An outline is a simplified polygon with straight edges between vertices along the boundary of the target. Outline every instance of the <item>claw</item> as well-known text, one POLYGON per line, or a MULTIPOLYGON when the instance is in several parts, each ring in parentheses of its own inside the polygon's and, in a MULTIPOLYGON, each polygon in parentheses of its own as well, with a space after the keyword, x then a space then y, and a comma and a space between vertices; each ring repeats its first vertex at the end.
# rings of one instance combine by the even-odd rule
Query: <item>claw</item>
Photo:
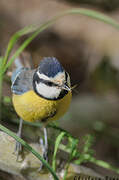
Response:
POLYGON ((21 143, 17 142, 16 142, 15 146, 15 150, 14 151, 16 155, 17 156, 16 161, 21 161, 22 158, 21 158, 23 151, 21 143))

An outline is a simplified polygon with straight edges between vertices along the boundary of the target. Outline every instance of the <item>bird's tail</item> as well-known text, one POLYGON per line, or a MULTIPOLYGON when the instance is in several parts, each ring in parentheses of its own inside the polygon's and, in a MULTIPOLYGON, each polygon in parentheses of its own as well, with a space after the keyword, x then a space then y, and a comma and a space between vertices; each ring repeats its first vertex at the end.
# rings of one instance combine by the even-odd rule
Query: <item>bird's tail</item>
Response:
POLYGON ((28 53, 25 52, 23 53, 18 57, 15 59, 14 64, 16 69, 19 68, 23 68, 23 67, 32 69, 33 67, 33 63, 31 55, 28 53))
POLYGON ((21 55, 14 60, 14 64, 13 67, 14 65, 12 72, 13 72, 11 78, 11 80, 13 83, 17 75, 18 74, 24 69, 32 69, 33 67, 33 63, 32 58, 30 54, 25 54, 25 53, 21 55))

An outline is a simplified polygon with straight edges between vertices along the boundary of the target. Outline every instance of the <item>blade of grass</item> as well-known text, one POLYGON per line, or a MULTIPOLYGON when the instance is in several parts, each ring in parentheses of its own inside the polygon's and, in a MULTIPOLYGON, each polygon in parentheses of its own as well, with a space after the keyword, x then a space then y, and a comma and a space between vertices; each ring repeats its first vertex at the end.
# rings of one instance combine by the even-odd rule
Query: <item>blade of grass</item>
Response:
POLYGON ((110 25, 116 28, 117 29, 119 29, 119 23, 117 21, 110 17, 102 13, 92 10, 81 8, 79 8, 75 9, 67 10, 67 11, 63 13, 67 15, 70 14, 79 14, 84 15, 90 17, 94 19, 96 19, 100 21, 110 25))
POLYGON ((1 117, 1 116, 2 112, 1 114, 2 102, 2 84, 3 80, 2 69, 3 58, 1 56, 0 59, 0 123, 2 118, 1 117))
POLYGON ((66 178, 68 171, 70 163, 73 157, 73 154, 75 150, 77 147, 78 141, 76 139, 72 139, 72 142, 70 152, 68 161, 66 165, 64 175, 63 180, 66 180, 66 178))
POLYGON ((13 48, 13 47, 21 36, 22 36, 35 31, 35 29, 36 31, 38 27, 34 25, 35 26, 31 25, 29 26, 28 26, 20 30, 13 35, 10 40, 8 44, 8 46, 6 50, 5 55, 4 57, 2 66, 4 67, 7 62, 9 56, 13 48))
MULTIPOLYGON (((30 43, 38 34, 50 26, 48 25, 51 25, 51 23, 47 23, 45 24, 44 24, 34 33, 27 39, 24 41, 24 42, 20 47, 20 49, 19 47, 17 51, 16 49, 16 51, 9 61, 8 62, 5 67, 3 71, 3 74, 7 69, 13 62, 20 54, 30 43)), ((52 23, 53 25, 53 22, 52 23)))
POLYGON ((58 149, 59 146, 62 139, 65 135, 66 133, 65 132, 61 132, 57 137, 55 142, 54 155, 53 153, 52 166, 53 170, 56 171, 56 156, 58 149))
POLYGON ((82 163, 86 162, 90 162, 104 168, 115 172, 115 173, 119 174, 119 168, 117 168, 104 161, 100 160, 98 160, 94 157, 88 154, 81 154, 78 160, 75 160, 72 162, 78 165, 80 165, 82 163))
POLYGON ((0 124, 0 129, 6 133, 10 136, 14 138, 14 139, 20 143, 28 150, 36 156, 44 165, 50 172, 53 176, 55 180, 59 180, 59 179, 56 174, 50 166, 44 159, 41 155, 40 157, 40 154, 37 152, 29 145, 23 140, 17 136, 14 134, 16 133, 14 133, 5 127, 0 124))
POLYGON ((36 27, 32 26, 31 25, 30 30, 27 26, 25 31, 24 29, 26 28, 22 29, 24 30, 18 31, 23 33, 18 33, 17 39, 16 37, 15 36, 12 40, 11 45, 9 41, 9 45, 7 51, 5 55, 4 62, 4 66, 7 61, 8 57, 13 46, 13 45, 16 41, 21 36, 30 32, 34 32, 32 31, 36 30, 33 34, 33 35, 29 37, 29 38, 25 40, 23 44, 21 46, 12 57, 5 67, 4 69, 4 73, 5 72, 7 68, 11 65, 14 60, 28 45, 39 33, 46 29, 50 26, 54 24, 58 19, 67 15, 74 14, 79 14, 87 16, 92 18, 95 19, 99 20, 116 28, 119 29, 119 23, 116 22, 116 21, 109 17, 101 13, 97 12, 93 10, 83 9, 84 8, 79 8, 77 9, 73 9, 66 11, 65 11, 59 15, 48 21, 42 25, 37 29, 36 27))
POLYGON ((93 149, 91 148, 94 142, 94 136, 90 134, 89 134, 85 136, 84 139, 85 141, 84 146, 82 152, 82 154, 88 154, 89 153, 90 155, 90 151, 93 149))
POLYGON ((1 118, 2 111, 1 113, 2 105, 2 82, 3 78, 1 74, 0 77, 0 124, 1 122, 2 116, 1 118))
POLYGON ((119 168, 117 168, 104 161, 95 159, 96 158, 92 157, 89 159, 89 162, 91 162, 106 169, 112 170, 113 171, 119 174, 119 168))

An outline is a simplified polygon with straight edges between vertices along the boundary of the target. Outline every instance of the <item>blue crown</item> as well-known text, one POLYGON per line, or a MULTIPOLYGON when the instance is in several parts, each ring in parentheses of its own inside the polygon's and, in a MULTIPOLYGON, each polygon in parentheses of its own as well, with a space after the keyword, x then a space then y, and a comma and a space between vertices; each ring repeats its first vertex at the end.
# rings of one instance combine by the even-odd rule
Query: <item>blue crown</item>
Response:
POLYGON ((54 57, 45 57, 40 63, 39 67, 38 68, 38 69, 40 73, 45 75, 49 77, 53 77, 59 73, 59 72, 63 72, 64 70, 64 69, 58 60, 54 57))

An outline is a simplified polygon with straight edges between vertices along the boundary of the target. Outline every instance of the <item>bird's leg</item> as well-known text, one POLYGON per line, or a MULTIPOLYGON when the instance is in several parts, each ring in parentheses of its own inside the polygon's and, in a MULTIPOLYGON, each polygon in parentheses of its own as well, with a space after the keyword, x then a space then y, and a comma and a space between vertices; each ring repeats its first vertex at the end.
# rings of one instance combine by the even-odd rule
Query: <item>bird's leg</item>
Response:
MULTIPOLYGON (((17 162, 19 158, 19 156, 22 152, 22 147, 21 143, 20 143, 16 141, 15 150, 16 153, 17 151, 17 162)), ((17 136, 21 138, 22 131, 23 121, 20 117, 20 121, 19 128, 17 134, 17 136)))
POLYGON ((48 142, 47 131, 46 126, 44 129, 43 127, 44 135, 44 148, 43 157, 47 162, 48 160, 48 142))
MULTIPOLYGON (((46 127, 43 128, 44 136, 44 142, 42 138, 40 138, 40 142, 42 149, 43 153, 43 157, 47 162, 48 160, 48 144, 47 131, 46 127)), ((39 171, 43 169, 43 164, 41 164, 41 168, 40 166, 39 171)))

